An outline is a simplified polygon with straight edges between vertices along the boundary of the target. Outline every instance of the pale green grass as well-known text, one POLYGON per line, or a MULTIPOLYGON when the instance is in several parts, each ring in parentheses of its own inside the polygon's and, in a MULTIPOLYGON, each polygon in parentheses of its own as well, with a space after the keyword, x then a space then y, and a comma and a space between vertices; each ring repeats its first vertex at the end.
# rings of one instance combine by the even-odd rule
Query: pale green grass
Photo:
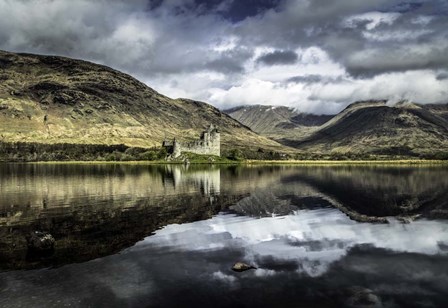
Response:
POLYGON ((276 160, 248 160, 243 163, 254 165, 259 164, 284 165, 448 165, 448 160, 339 160, 276 160))
MULTIPOLYGON (((215 165, 219 164, 224 165, 236 165, 234 164, 243 165, 303 165, 310 166, 314 165, 325 166, 354 165, 444 165, 448 166, 448 160, 343 160, 339 161, 335 160, 247 160, 243 161, 210 162, 199 161, 197 162, 191 160, 190 164, 204 164, 208 165, 211 164, 215 165)), ((184 164, 183 162, 173 161, 158 160, 156 161, 50 161, 26 162, 29 164, 104 164, 111 165, 115 164, 132 165, 153 165, 184 164)))
MULTIPOLYGON (((76 164, 91 165, 95 164, 112 165, 116 164, 127 165, 182 165, 185 163, 181 161, 173 161, 158 160, 154 161, 49 161, 27 162, 23 163, 30 164, 76 164)), ((196 161, 192 161, 188 164, 201 165, 199 164, 206 165, 231 165, 245 163, 240 161, 212 162, 196 161)))

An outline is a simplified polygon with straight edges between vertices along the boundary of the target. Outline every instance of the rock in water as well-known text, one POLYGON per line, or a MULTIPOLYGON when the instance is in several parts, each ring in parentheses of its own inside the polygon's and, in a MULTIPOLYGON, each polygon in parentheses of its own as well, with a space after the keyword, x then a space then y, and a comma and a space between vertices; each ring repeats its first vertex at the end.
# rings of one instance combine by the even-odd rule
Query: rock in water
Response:
POLYGON ((28 247, 31 249, 38 251, 44 251, 51 250, 54 248, 55 240, 53 236, 49 233, 38 231, 33 231, 27 240, 28 242, 28 247))
POLYGON ((238 262, 233 265, 232 270, 237 272, 241 272, 252 269, 256 269, 256 267, 249 265, 245 263, 239 262, 238 262))
POLYGON ((355 286, 346 290, 349 296, 346 301, 344 307, 353 307, 360 308, 358 307, 369 308, 374 308, 378 307, 378 308, 383 306, 381 300, 378 296, 374 294, 372 290, 363 287, 355 286))

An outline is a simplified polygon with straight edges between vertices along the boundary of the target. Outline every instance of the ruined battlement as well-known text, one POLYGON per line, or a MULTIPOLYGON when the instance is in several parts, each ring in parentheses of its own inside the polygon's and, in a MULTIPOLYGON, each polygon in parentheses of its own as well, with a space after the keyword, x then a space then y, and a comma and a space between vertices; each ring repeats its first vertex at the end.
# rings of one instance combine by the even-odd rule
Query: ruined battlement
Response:
POLYGON ((206 130, 201 133, 200 139, 190 142, 186 143, 177 141, 175 138, 172 141, 166 140, 163 142, 162 146, 166 148, 168 153, 174 158, 178 157, 184 152, 189 152, 197 154, 208 155, 213 155, 220 156, 220 133, 218 129, 212 123, 206 130))

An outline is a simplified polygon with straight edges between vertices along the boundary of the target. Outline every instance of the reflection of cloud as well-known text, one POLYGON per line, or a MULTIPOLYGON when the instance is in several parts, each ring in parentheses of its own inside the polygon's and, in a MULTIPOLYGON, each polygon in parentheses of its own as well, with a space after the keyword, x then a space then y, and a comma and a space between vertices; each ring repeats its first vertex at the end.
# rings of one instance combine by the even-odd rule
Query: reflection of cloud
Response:
POLYGON ((235 276, 225 274, 221 271, 217 271, 219 272, 215 272, 212 274, 212 278, 215 279, 223 281, 229 283, 233 283, 237 280, 235 276))
POLYGON ((226 247, 244 247, 246 252, 245 260, 252 262, 266 270, 282 271, 286 269, 313 276, 323 275, 328 269, 329 265, 342 258, 353 246, 366 244, 394 251, 433 254, 443 253, 443 245, 439 244, 448 241, 448 226, 442 222, 423 220, 404 225, 394 220, 389 225, 369 224, 360 224, 352 221, 339 211, 332 209, 323 209, 310 211, 297 211, 294 215, 256 219, 231 215, 219 215, 209 220, 180 225, 170 225, 159 231, 154 236, 146 238, 140 245, 153 245, 193 251, 201 251, 226 247))
MULTIPOLYGON (((390 225, 358 224, 337 210, 330 208, 316 210, 316 206, 328 206, 315 188, 317 182, 329 182, 333 188, 338 183, 344 183, 352 188, 350 196, 360 196, 364 203, 371 194, 393 198, 404 193, 421 196, 430 196, 442 200, 446 179, 444 169, 372 168, 302 168, 278 167, 232 167, 221 169, 221 198, 227 195, 255 195, 260 201, 272 192, 267 201, 291 199, 291 204, 314 210, 295 211, 289 216, 257 219, 231 215, 219 215, 211 219, 182 225, 172 224, 121 253, 83 263, 77 263, 50 269, 27 271, 0 272, 0 307, 58 307, 62 306, 83 307, 139 307, 148 305, 156 307, 188 306, 193 307, 287 307, 299 302, 305 306, 335 306, 346 307, 346 299, 351 296, 344 291, 358 285, 362 293, 369 289, 383 301, 391 306, 426 306, 447 307, 446 286, 448 282, 448 227, 445 221, 419 220, 406 225, 397 223, 393 218, 390 225), (231 267, 237 260, 256 265, 259 269, 240 273, 232 272, 231 267), (313 177, 316 181, 306 184, 304 179, 313 177), (270 292, 258 292, 265 289, 270 292)), ((118 167, 106 166, 89 171, 93 166, 74 169, 58 166, 57 172, 47 172, 66 175, 46 177, 41 166, 35 167, 41 172, 24 172, 23 179, 2 173, 0 190, 22 196, 41 196, 42 191, 49 192, 49 200, 80 195, 95 196, 104 206, 89 206, 91 212, 100 212, 118 206, 126 206, 123 200, 146 199, 145 203, 163 211, 146 216, 159 220, 161 214, 171 217, 174 204, 170 200, 180 200, 190 209, 203 203, 198 185, 189 173, 195 174, 197 170, 191 167, 184 173, 189 180, 175 187, 172 172, 165 176, 165 168, 152 166, 149 170, 122 165, 118 167), (26 186, 30 192, 22 190, 23 186, 13 186, 32 179, 37 186, 26 186), (71 190, 63 190, 67 182, 72 182, 71 190), (108 195, 113 196, 113 203, 106 203, 108 195), (98 176, 100 170, 107 181, 98 176)), ((198 218, 193 214, 174 220, 180 222, 198 218)), ((132 224, 127 210, 125 224, 132 224)), ((102 241, 99 245, 104 247, 112 244, 102 241)), ((82 241, 89 242, 91 238, 82 237, 82 241)), ((427 211, 431 204, 421 209, 427 211)), ((182 209, 181 214, 191 213, 182 209)))
POLYGON ((258 277, 267 277, 275 275, 276 272, 273 270, 260 269, 256 269, 255 271, 255 275, 258 277))
POLYGON ((418 306, 425 301, 431 306, 446 307, 446 286, 448 282, 448 255, 438 248, 438 243, 447 243, 448 234, 443 221, 419 221, 406 225, 395 223, 388 225, 357 224, 336 210, 301 211, 286 217, 256 219, 231 215, 219 215, 211 219, 188 224, 168 226, 133 247, 118 254, 88 262, 68 265, 53 269, 26 271, 13 271, 0 273, 0 286, 2 290, 0 307, 58 307, 62 306, 83 307, 87 306, 110 307, 139 307, 148 305, 156 307, 233 307, 237 306, 258 307, 288 307, 299 302, 305 306, 336 306, 345 307, 348 300, 357 299, 356 295, 371 294, 391 306, 418 306), (232 272, 231 267, 234 262, 240 260, 258 265, 258 269, 240 273, 232 272), (270 292, 258 292, 266 289, 270 292))

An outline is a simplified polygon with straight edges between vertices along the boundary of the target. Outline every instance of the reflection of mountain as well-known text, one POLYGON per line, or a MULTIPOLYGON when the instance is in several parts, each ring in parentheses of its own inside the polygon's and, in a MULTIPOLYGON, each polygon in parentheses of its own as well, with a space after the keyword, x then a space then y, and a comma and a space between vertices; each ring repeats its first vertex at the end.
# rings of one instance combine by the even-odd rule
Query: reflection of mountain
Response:
POLYGON ((318 192, 352 210, 370 216, 386 216, 422 214, 428 217, 443 217, 448 218, 448 170, 444 168, 411 168, 401 167, 395 168, 377 167, 375 168, 322 168, 304 169, 299 175, 285 179, 284 183, 300 181, 314 187, 318 192))
POLYGON ((291 205, 290 200, 283 200, 278 197, 271 191, 260 190, 254 192, 249 196, 244 198, 236 203, 235 205, 230 207, 230 209, 240 214, 249 216, 260 217, 282 215, 286 215, 292 212, 296 207, 291 205))
POLYGON ((286 215, 298 209, 313 209, 325 207, 337 207, 353 218, 359 220, 359 213, 369 216, 410 215, 419 214, 431 218, 448 216, 448 170, 444 168, 424 168, 384 167, 378 168, 266 166, 245 167, 241 166, 189 166, 99 165, 0 165, 0 264, 1 268, 27 268, 83 261, 115 253, 133 244, 163 226, 174 223, 182 223, 205 219, 233 205, 232 209, 240 214, 257 216, 286 215), (25 261, 27 249, 25 236, 35 230, 49 231, 56 239, 55 253, 52 258, 30 262, 25 261))
POLYGON ((179 166, 158 167, 114 165, 2 165, 0 183, 0 268, 21 268, 83 261, 114 253, 132 245, 136 242, 164 225, 206 219, 235 202, 239 196, 227 194, 219 196, 219 170, 193 172, 184 177, 184 170, 179 166), (42 261, 26 262, 27 250, 26 235, 35 230, 44 230, 50 232, 56 239, 55 252, 53 256, 42 261), (174 174, 174 182, 165 180, 169 174, 174 174))
POLYGON ((270 186, 262 189, 253 190, 251 196, 239 201, 234 208, 238 213, 256 216, 269 216, 273 214, 289 214, 296 208, 311 208, 332 206, 338 208, 354 219, 359 221, 384 222, 383 216, 412 216, 420 214, 426 217, 435 218, 448 218, 448 169, 444 168, 422 167, 377 167, 373 168, 365 167, 306 167, 300 168, 286 169, 277 182, 272 182, 270 186))
POLYGON ((371 215, 394 214, 404 211, 432 216, 435 211, 446 210, 447 169, 439 168, 293 167, 289 166, 225 167, 212 167, 105 165, 0 165, 0 269, 26 269, 80 262, 47 270, 13 271, 0 272, 0 306, 10 307, 47 306, 96 307, 139 307, 149 304, 156 307, 236 307, 246 305, 257 307, 289 307, 292 303, 304 306, 343 307, 363 294, 375 298, 377 303, 397 307, 407 307, 424 303, 428 306, 446 307, 448 233, 446 221, 423 219, 404 225, 391 218, 389 224, 359 224, 330 206, 339 206, 371 215), (56 239, 54 255, 44 258, 27 259, 26 233, 36 229, 48 230, 56 239), (238 259, 256 265, 259 269, 242 273, 234 273, 230 267, 238 259), (290 215, 257 218, 220 213, 233 205, 241 213, 262 216, 272 213, 290 215), (406 207, 410 200, 417 200, 418 207, 406 207), (433 203, 421 203, 432 195, 433 203))

